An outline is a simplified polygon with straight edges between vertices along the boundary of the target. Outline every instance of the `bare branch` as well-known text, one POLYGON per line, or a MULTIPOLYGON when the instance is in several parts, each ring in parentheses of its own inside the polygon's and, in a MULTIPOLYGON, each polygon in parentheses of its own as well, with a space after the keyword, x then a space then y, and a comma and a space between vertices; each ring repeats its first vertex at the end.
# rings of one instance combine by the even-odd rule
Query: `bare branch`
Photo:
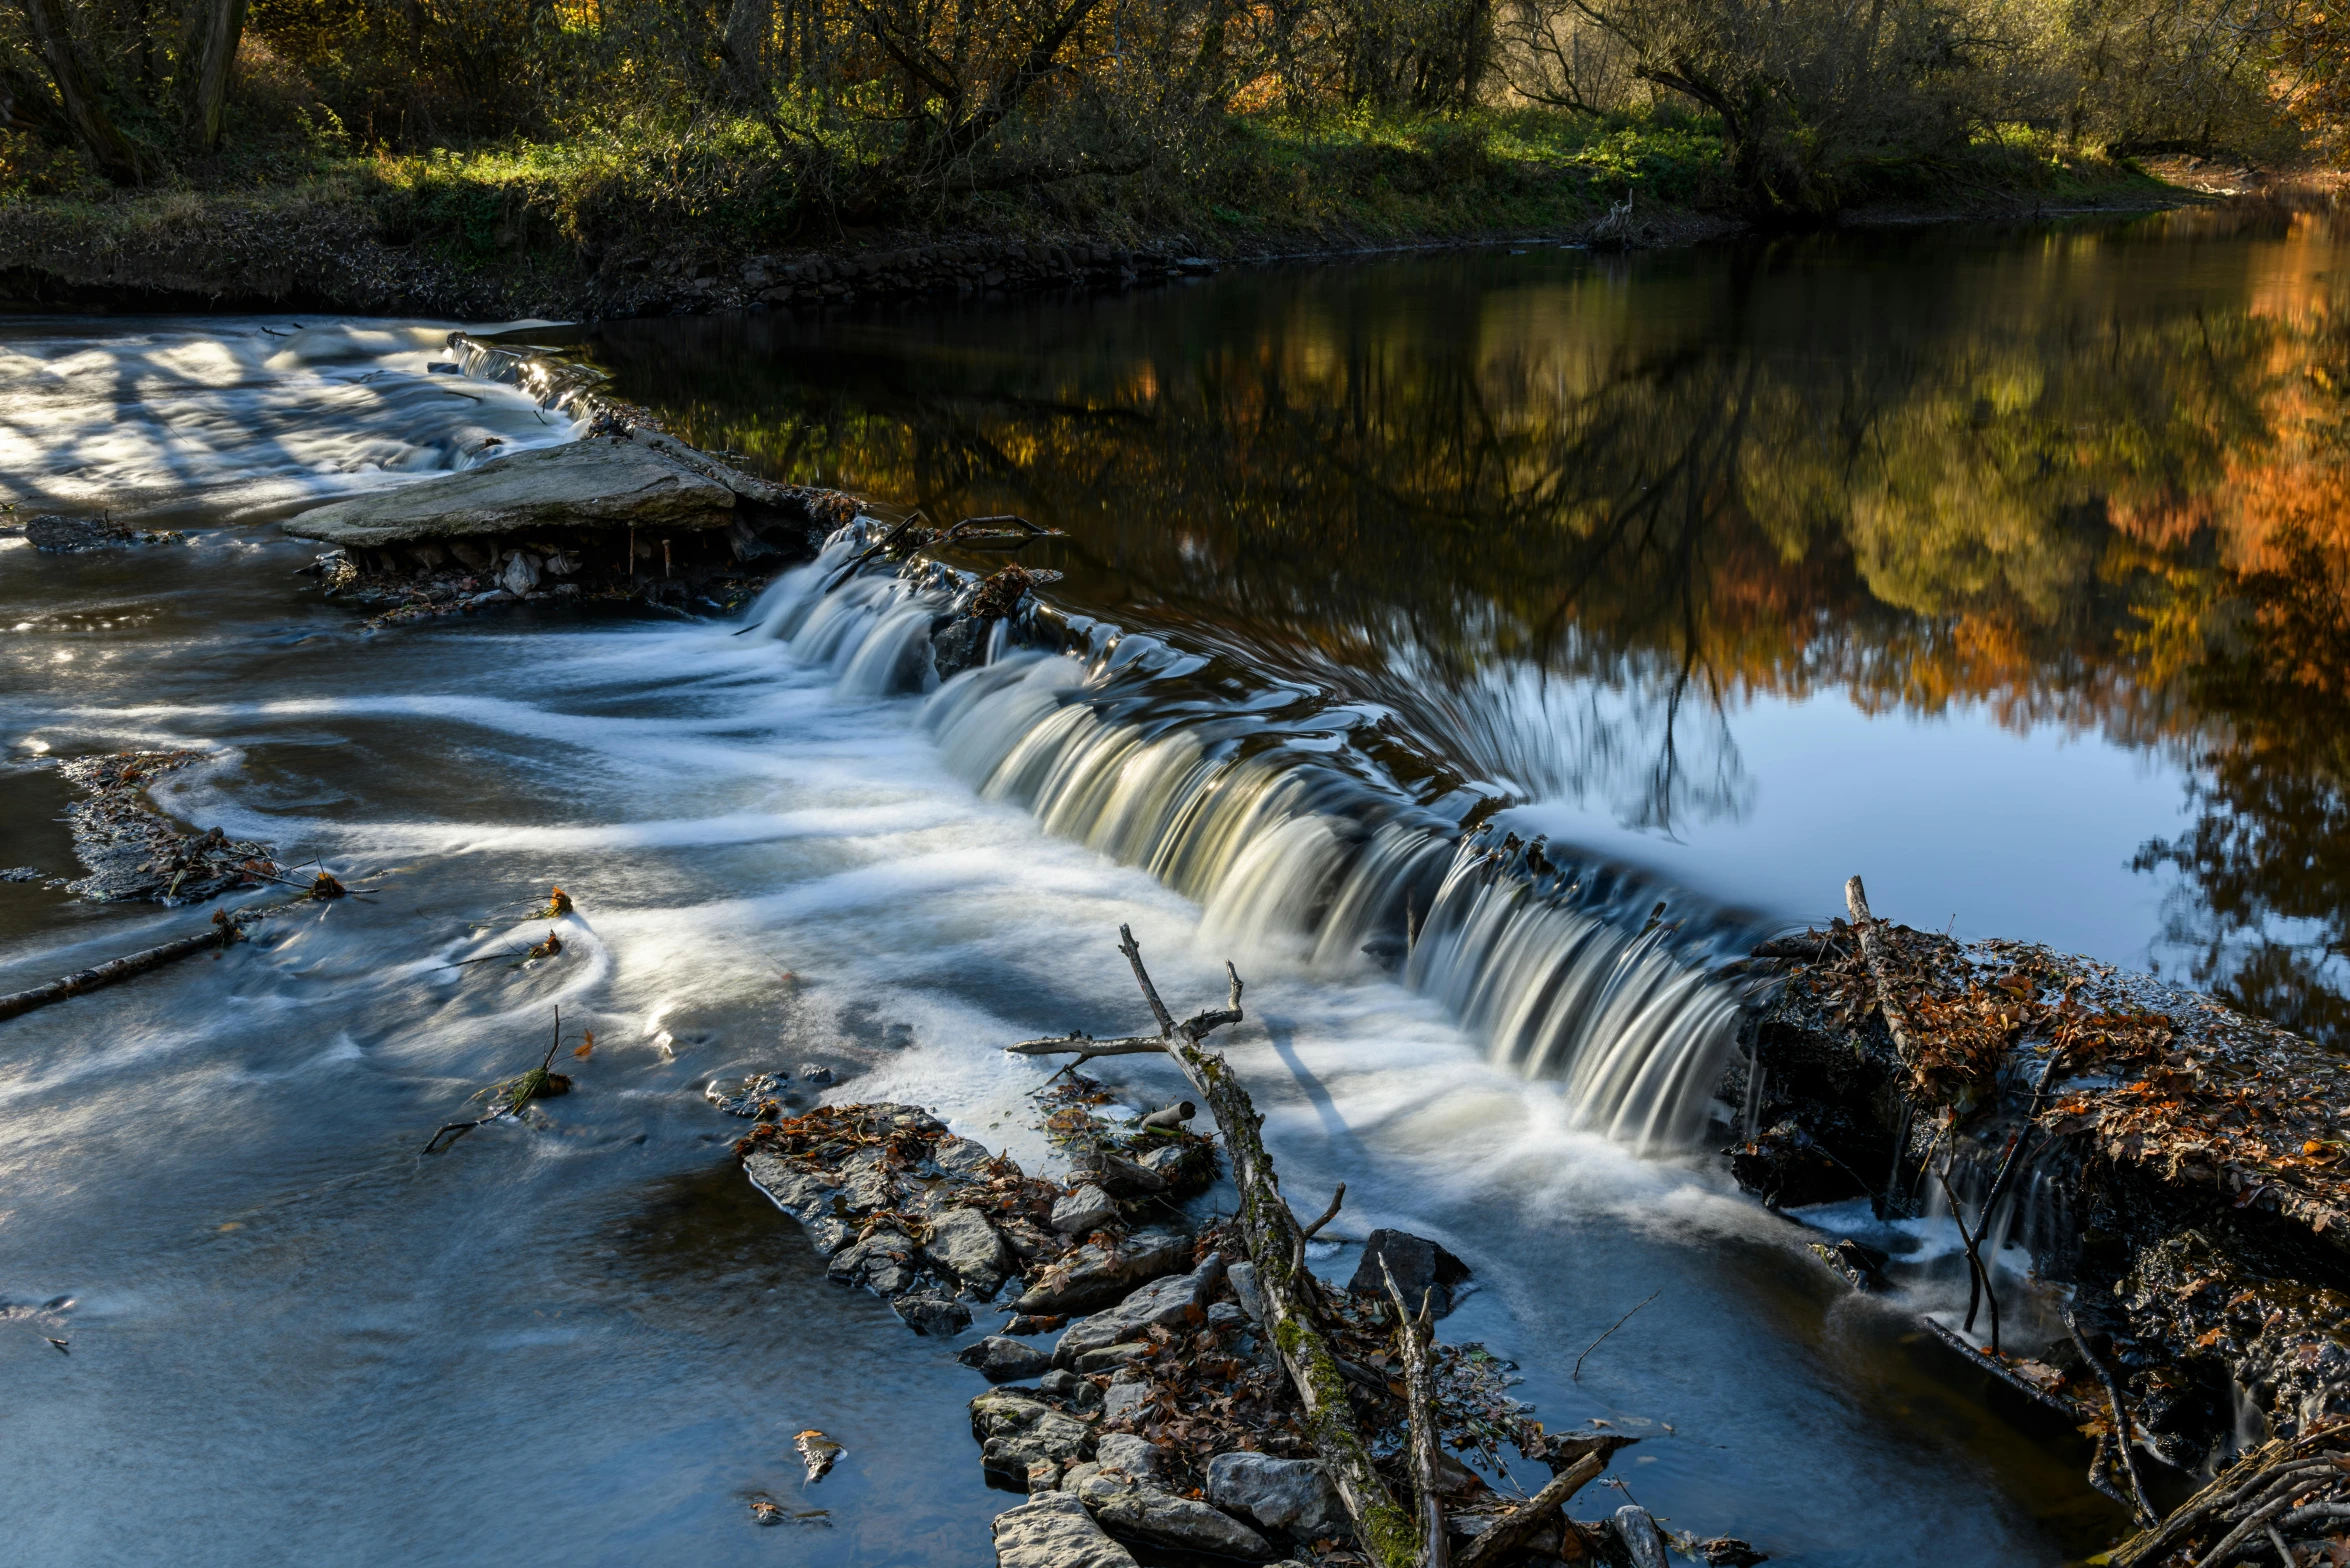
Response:
POLYGON ((1309 1241, 1318 1233, 1339 1213, 1346 1190, 1344 1182, 1337 1185, 1330 1203, 1324 1212, 1301 1232, 1301 1241, 1309 1241))
POLYGON ((1100 1056, 1139 1054, 1165 1054, 1170 1047, 1165 1039, 1153 1036, 1137 1036, 1096 1039, 1080 1034, 1036 1039, 1015 1043, 1004 1048, 1007 1053, 1028 1056, 1047 1056, 1061 1054, 1100 1056))
MULTIPOLYGON (((1143 963, 1138 946, 1128 925, 1121 924, 1120 929, 1120 950, 1128 959, 1138 983, 1153 1014, 1160 1026, 1162 1039, 1172 1039, 1177 1033, 1176 1023, 1158 993, 1143 963)), ((1236 991, 1238 982, 1235 975, 1234 984, 1236 991)))
POLYGON ((1532 1497, 1489 1527, 1455 1561, 1454 1568, 1487 1568, 1506 1559, 1587 1483, 1598 1476, 1606 1465, 1604 1453, 1593 1451, 1554 1477, 1532 1497))

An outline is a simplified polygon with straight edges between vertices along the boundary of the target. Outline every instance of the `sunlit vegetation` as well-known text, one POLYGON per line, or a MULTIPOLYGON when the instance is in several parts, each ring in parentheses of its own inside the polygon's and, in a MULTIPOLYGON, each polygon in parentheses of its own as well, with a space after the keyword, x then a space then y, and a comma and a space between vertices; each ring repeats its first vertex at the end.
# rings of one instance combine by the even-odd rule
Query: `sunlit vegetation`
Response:
POLYGON ((1804 0, 1755 9, 1735 0, 824 0, 19 0, 0 10, 0 196, 89 200, 158 186, 248 192, 318 184, 477 251, 499 233, 590 250, 619 233, 684 222, 753 244, 829 238, 870 226, 1378 234, 1480 232, 1572 222, 1630 198, 1800 218, 1860 203, 2068 193, 2130 181, 2132 153, 2182 148, 2276 159, 2317 151, 2343 114, 2342 27, 2312 0, 1884 0, 1864 8, 1804 0))

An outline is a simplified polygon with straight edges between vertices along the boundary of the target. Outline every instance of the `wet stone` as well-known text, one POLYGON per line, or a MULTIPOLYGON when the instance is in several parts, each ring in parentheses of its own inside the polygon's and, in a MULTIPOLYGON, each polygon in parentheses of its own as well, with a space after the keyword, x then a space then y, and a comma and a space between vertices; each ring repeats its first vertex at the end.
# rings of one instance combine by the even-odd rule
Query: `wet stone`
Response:
POLYGON ((958 1361, 979 1371, 992 1382, 1005 1382, 1038 1376, 1050 1368, 1050 1358, 1042 1351, 1018 1340, 998 1335, 992 1335, 964 1348, 957 1356, 958 1361))
POLYGON ((1084 1235, 1115 1219, 1118 1213, 1114 1200, 1099 1186, 1089 1184, 1080 1186, 1054 1204, 1049 1218, 1053 1229, 1064 1234, 1084 1235))
POLYGON ((971 1326, 972 1317, 969 1307, 964 1303, 940 1294, 915 1292, 897 1296, 891 1303, 893 1310, 918 1334, 931 1337, 952 1338, 971 1326))
POLYGON ((1104 1532, 1076 1496, 1057 1490, 1036 1496, 1028 1502, 997 1516, 992 1527, 998 1568, 1136 1568, 1133 1556, 1104 1532))
POLYGON ((1432 1307, 1438 1317, 1452 1310, 1454 1288, 1470 1279, 1469 1267, 1437 1243, 1395 1229, 1376 1229, 1367 1240, 1348 1289, 1387 1297, 1387 1274, 1391 1273, 1408 1306, 1417 1311, 1424 1293, 1432 1292, 1432 1307))

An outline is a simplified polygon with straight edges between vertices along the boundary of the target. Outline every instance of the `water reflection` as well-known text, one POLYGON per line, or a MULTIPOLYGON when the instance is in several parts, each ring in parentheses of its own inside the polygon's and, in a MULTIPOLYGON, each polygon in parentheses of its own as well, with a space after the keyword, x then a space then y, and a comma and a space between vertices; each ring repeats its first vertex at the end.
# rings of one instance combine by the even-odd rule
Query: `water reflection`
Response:
MULTIPOLYGON (((1069 572, 1068 601, 1384 705, 1409 737, 1517 799, 1557 804, 1642 843, 1759 841, 1799 775, 1755 771, 1753 749, 1825 698, 1876 722, 1880 757, 1852 776, 1821 756, 1813 782, 1863 798, 1918 788, 1929 757, 1902 737, 1922 721, 2078 739, 2171 777, 2185 814, 2117 809, 2112 865, 2131 861, 2162 915, 2077 941, 2128 961, 2165 960, 2247 1004, 2335 1037, 2350 1019, 2341 955, 2350 903, 2332 830, 2344 808, 2345 466, 2350 464, 2344 233, 2330 214, 2239 208, 2071 228, 1818 239, 1626 260, 1540 250, 1258 274, 1128 299, 905 319, 607 324, 587 346, 697 440, 949 515, 1014 509, 1074 535, 1039 561, 1069 572)), ((1973 910, 2048 873, 2024 851, 1946 854, 1924 896, 1973 910)), ((1851 868, 1830 831, 1731 893, 1792 910, 1851 868)), ((1979 779, 1972 810, 2022 821, 2090 778, 2071 764, 1979 779)))

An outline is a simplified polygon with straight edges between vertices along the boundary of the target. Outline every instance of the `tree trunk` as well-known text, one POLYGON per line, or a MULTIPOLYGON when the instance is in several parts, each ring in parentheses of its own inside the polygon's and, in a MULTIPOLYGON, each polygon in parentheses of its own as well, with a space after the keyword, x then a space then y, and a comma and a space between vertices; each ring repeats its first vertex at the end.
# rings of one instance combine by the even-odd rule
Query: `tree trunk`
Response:
POLYGON ((207 0, 200 54, 200 64, 191 129, 203 151, 212 152, 218 149, 224 129, 226 101, 247 12, 247 0, 207 0))
POLYGON ((74 138, 106 177, 118 183, 135 183, 140 177, 140 161, 134 147, 113 125, 75 43, 58 0, 20 0, 35 44, 48 70, 74 138))

